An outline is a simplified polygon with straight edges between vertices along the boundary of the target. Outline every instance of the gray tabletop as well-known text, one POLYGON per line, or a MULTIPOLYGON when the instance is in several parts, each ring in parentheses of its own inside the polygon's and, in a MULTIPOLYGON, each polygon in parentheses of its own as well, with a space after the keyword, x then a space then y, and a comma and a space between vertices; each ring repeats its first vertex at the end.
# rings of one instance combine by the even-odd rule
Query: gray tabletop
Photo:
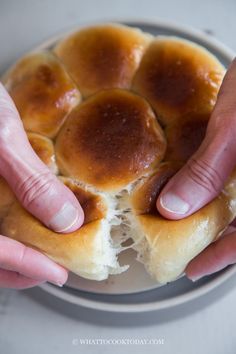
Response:
MULTIPOLYGON (((145 352, 167 354, 175 352, 183 354, 223 354, 236 353, 235 321, 236 309, 236 278, 231 278, 225 284, 201 299, 168 311, 128 316, 120 314, 102 313, 68 305, 45 294, 38 288, 20 292, 4 289, 0 289, 0 353, 8 354, 19 353, 29 354, 54 353, 111 353, 141 353, 145 352), (133 344, 122 344, 122 339, 131 340, 133 344), (153 340, 154 344, 141 344, 148 340, 153 340), (135 344, 135 339, 141 339, 140 344, 135 344)), ((0 0, 0 73, 22 54, 49 37, 77 25, 82 22, 107 19, 135 19, 166 20, 192 26, 208 32, 236 51, 236 4, 235 0, 164 0, 83 0, 40 0, 0 0)))

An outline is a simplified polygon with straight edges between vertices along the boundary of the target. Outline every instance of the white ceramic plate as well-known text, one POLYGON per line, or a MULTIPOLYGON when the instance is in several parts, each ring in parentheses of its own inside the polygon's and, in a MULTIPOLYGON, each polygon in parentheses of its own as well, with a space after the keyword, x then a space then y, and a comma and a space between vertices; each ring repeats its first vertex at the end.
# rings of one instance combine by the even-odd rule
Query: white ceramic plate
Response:
MULTIPOLYGON (((50 284, 45 284, 40 287, 51 294, 71 303, 90 308, 107 311, 120 312, 138 312, 149 311, 167 308, 189 301, 206 293, 222 283, 236 272, 236 266, 230 267, 216 274, 194 283, 184 277, 170 284, 161 287, 152 280, 146 272, 143 266, 135 260, 135 252, 131 250, 121 255, 122 263, 131 264, 128 271, 120 275, 114 276, 110 276, 108 280, 100 282, 87 280, 74 275, 70 274, 67 284, 61 289, 50 284)), ((205 47, 215 55, 226 67, 235 55, 232 51, 211 37, 201 32, 189 28, 174 24, 164 22, 152 23, 141 21, 119 21, 115 20, 109 22, 121 22, 144 30, 155 35, 166 35, 179 36, 193 41, 205 47)), ((62 38, 75 30, 73 30, 53 38, 39 46, 36 50, 44 48, 49 48, 62 38)), ((78 29, 85 26, 81 26, 76 29, 78 29)))

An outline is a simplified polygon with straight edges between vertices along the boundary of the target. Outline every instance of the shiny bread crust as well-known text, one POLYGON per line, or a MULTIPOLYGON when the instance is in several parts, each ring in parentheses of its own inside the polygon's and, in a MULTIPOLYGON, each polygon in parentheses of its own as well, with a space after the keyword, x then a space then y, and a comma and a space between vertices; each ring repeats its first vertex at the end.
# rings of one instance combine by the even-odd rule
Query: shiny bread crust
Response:
POLYGON ((67 235, 61 235, 50 230, 31 215, 18 203, 5 181, 0 179, 0 192, 3 197, 0 203, 1 233, 44 253, 69 270, 86 278, 100 280, 126 269, 118 266, 117 255, 123 247, 114 244, 114 234, 120 233, 132 238, 134 242, 133 246, 147 270, 159 283, 171 282, 181 275, 189 261, 218 237, 236 215, 236 176, 234 172, 221 194, 209 204, 191 216, 179 221, 166 220, 156 211, 156 198, 165 184, 195 152, 204 138, 208 121, 215 103, 225 70, 221 64, 210 52, 198 45, 185 39, 165 36, 154 37, 137 29, 117 24, 106 24, 82 29, 62 39, 50 50, 31 53, 17 62, 5 75, 4 82, 19 111, 30 142, 36 153, 50 169, 52 159, 54 171, 77 197, 85 211, 85 223, 78 231, 67 235))

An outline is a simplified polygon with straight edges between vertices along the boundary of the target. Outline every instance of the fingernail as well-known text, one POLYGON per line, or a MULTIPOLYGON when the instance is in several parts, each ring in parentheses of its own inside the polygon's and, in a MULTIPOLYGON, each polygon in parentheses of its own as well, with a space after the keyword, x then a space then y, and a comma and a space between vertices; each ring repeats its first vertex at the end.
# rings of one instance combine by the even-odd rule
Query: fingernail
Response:
POLYGON ((188 211, 190 207, 189 204, 188 204, 179 197, 172 193, 169 192, 160 198, 160 203, 163 208, 170 212, 172 212, 178 214, 186 214, 188 211))
POLYGON ((55 285, 59 287, 63 287, 64 284, 63 284, 59 282, 55 282, 51 281, 52 284, 55 285))
POLYGON ((54 231, 59 232, 65 232, 70 230, 74 225, 78 223, 79 219, 79 210, 72 205, 71 203, 67 202, 66 202, 59 211, 51 220, 49 223, 49 227, 53 229, 54 231))
POLYGON ((192 278, 189 277, 187 278, 193 282, 195 282, 202 278, 202 276, 198 276, 194 277, 190 277, 192 278))

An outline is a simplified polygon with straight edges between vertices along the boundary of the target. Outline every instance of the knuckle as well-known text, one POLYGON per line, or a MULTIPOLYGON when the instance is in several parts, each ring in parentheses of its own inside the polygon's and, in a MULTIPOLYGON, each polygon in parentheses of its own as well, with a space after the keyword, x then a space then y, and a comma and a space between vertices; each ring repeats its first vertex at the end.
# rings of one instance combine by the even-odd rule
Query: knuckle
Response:
POLYGON ((22 203, 25 207, 28 207, 34 202, 49 192, 52 188, 54 184, 55 180, 55 176, 50 173, 52 172, 48 171, 44 172, 33 174, 26 179, 22 182, 18 183, 17 187, 16 185, 16 190, 19 197, 22 203))
POLYGON ((192 158, 186 164, 188 175, 196 184, 202 187, 206 190, 211 193, 217 194, 222 187, 223 185, 223 181, 220 175, 217 170, 210 165, 210 164, 203 160, 192 158))

